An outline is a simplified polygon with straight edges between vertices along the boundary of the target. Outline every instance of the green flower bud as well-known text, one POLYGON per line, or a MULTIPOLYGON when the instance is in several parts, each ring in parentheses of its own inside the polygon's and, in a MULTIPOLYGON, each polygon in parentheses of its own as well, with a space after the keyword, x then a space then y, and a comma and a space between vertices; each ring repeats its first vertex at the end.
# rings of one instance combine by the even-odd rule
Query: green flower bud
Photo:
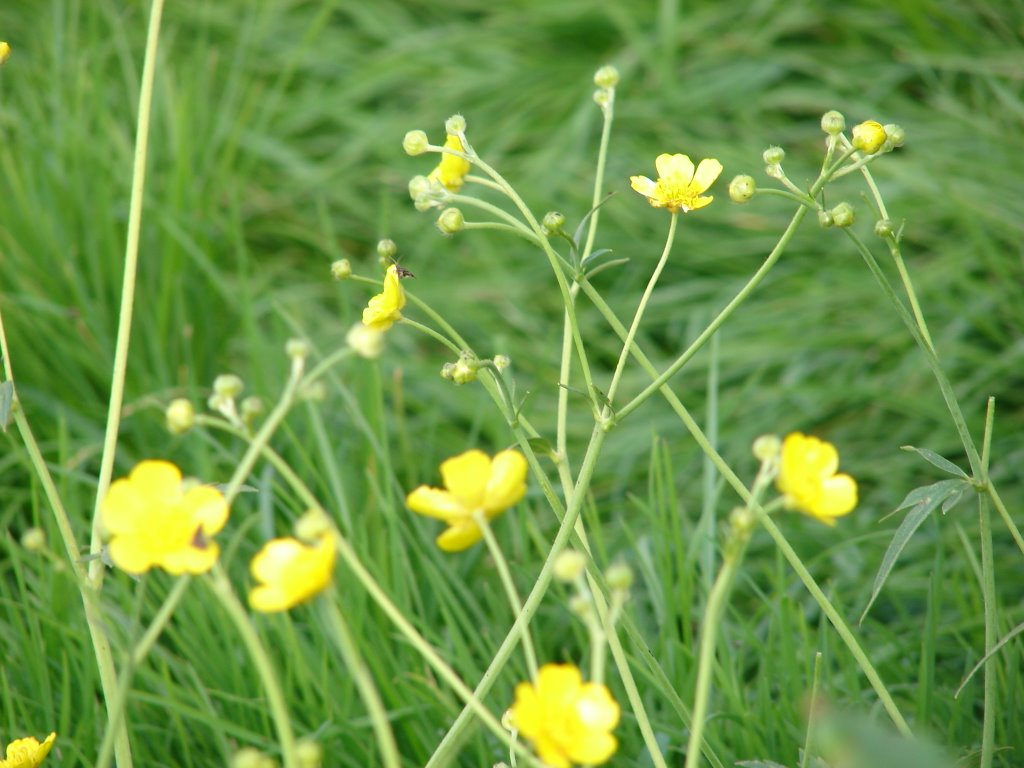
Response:
MULTIPOLYGON (((514 719, 514 715, 512 709, 507 709, 503 714, 500 722, 504 729, 511 732, 516 730, 514 719)), ((496 764, 495 768, 497 768, 496 764)))
POLYGON ((296 746, 296 757, 299 768, 320 768, 322 764, 323 754, 323 750, 320 744, 310 739, 301 739, 296 746))
POLYGON ((832 209, 831 213, 834 225, 841 228, 849 227, 854 221, 854 209, 849 203, 841 202, 832 209))
POLYGON ((785 152, 781 147, 775 146, 771 146, 764 151, 762 156, 764 162, 768 165, 776 165, 781 164, 785 157, 785 152))
POLYGON ((346 336, 346 343, 359 356, 368 359, 374 359, 380 356, 384 345, 385 332, 365 325, 361 322, 357 322, 348 332, 346 336))
POLYGON ((213 384, 213 389, 214 393, 228 399, 236 398, 244 389, 244 383, 241 378, 233 374, 223 374, 216 377, 213 384))
POLYGON ((414 206, 417 211, 421 212, 425 212, 440 205, 440 201, 434 200, 430 195, 424 195, 414 199, 414 206))
POLYGON ((183 398, 178 398, 170 402, 165 411, 166 426, 169 432, 176 435, 185 433, 193 427, 195 422, 195 414, 193 405, 190 400, 183 398))
POLYGON ((464 217, 460 209, 452 207, 443 210, 436 222, 436 226, 441 233, 447 235, 455 234, 463 229, 465 222, 464 217))
POLYGON ((506 355, 498 354, 493 359, 493 364, 499 371, 503 371, 511 365, 511 359, 506 355))
POLYGON ((905 140, 905 132, 903 128, 896 124, 886 124, 883 128, 886 134, 886 144, 893 148, 903 147, 905 140))
POLYGON ((548 211, 545 215, 542 221, 542 228, 545 234, 550 236, 558 233, 562 231, 566 220, 564 215, 557 211, 548 211))
POLYGON ((294 360, 301 360, 307 358, 310 352, 310 343, 304 339, 296 338, 292 338, 287 341, 285 347, 286 356, 294 360))
POLYGON ((470 361, 468 358, 460 357, 451 370, 451 378, 454 383, 461 385, 472 382, 477 380, 477 366, 474 361, 470 361))
POLYGON ((634 579, 634 575, 632 569, 624 563, 613 563, 605 573, 605 576, 609 589, 613 590, 628 591, 632 586, 634 579))
POLYGON ((564 583, 571 583, 576 581, 584 572, 586 565, 586 557, 581 553, 571 549, 565 549, 556 559, 553 568, 553 574, 555 578, 564 583))
POLYGON ((781 442, 778 436, 770 434, 757 437, 752 446, 752 451, 755 458, 762 462, 776 458, 780 455, 781 447, 781 442))
POLYGON ((310 543, 318 541, 322 535, 332 530, 330 519, 319 509, 312 509, 305 513, 296 520, 294 528, 296 538, 303 542, 310 543))
POLYGON ((594 92, 592 97, 595 104, 596 104, 603 109, 607 107, 611 102, 611 91, 604 89, 599 89, 594 92))
POLYGON ((455 114, 446 120, 445 125, 445 130, 448 135, 452 135, 463 134, 467 128, 466 119, 460 114, 455 114))
POLYGON ((873 154, 881 148, 886 139, 886 133, 883 126, 876 121, 870 120, 856 125, 852 130, 852 138, 851 142, 854 148, 867 154, 873 154))
POLYGON ((419 175, 412 178, 408 185, 409 197, 415 201, 422 197, 429 195, 431 192, 431 184, 428 178, 422 175, 419 175))
POLYGON ((243 423, 248 425, 253 423, 258 416, 262 415, 265 411, 265 405, 261 397, 255 396, 249 396, 242 400, 240 406, 240 413, 243 423))
POLYGON ((402 145, 405 152, 411 156, 416 156, 425 153, 429 145, 429 140, 426 133, 421 130, 412 130, 405 134, 402 145))
POLYGON ((823 115, 821 119, 821 129, 827 134, 833 136, 840 134, 845 128, 845 119, 841 112, 834 110, 830 110, 823 115))
POLYGON ((327 388, 325 382, 321 381, 315 381, 302 387, 298 394, 301 399, 312 402, 323 402, 327 397, 327 388))
POLYGON ((833 214, 829 211, 822 210, 818 212, 818 219, 819 225, 823 228, 828 228, 833 226, 835 222, 834 221, 833 214))
POLYGON ((589 620, 593 612, 593 606, 589 595, 581 594, 575 594, 570 599, 568 605, 569 611, 584 621, 589 620))
POLYGON ((765 167, 765 172, 770 178, 777 179, 781 179, 785 177, 784 172, 780 164, 770 164, 765 167))
POLYGON ((46 536, 44 531, 38 527, 29 527, 22 535, 20 541, 23 548, 30 552, 40 552, 44 550, 46 546, 46 536))
POLYGON ((729 521, 730 534, 733 538, 740 541, 748 539, 757 522, 756 515, 750 510, 743 507, 735 507, 730 514, 729 521))
POLYGON ((733 202, 740 203, 744 203, 750 200, 756 191, 756 184, 754 179, 748 175, 738 175, 730 182, 728 190, 730 198, 733 202))
POLYGON ((893 234, 894 228, 891 220, 887 219, 880 219, 875 223, 874 230, 875 235, 883 239, 891 237, 893 234))
POLYGON ((398 248, 395 242, 388 238, 379 240, 376 246, 376 251, 379 257, 388 261, 393 260, 397 253, 398 248))
POLYGON ((336 280, 344 280, 350 277, 352 273, 352 268, 348 259, 335 260, 331 265, 331 271, 332 277, 336 280))
POLYGON ((244 747, 233 755, 230 764, 231 768, 263 768, 265 757, 259 750, 249 747, 244 747))
POLYGON ((612 65, 606 65, 599 68, 594 75, 594 82, 598 87, 606 89, 614 88, 620 80, 620 74, 616 67, 612 65))

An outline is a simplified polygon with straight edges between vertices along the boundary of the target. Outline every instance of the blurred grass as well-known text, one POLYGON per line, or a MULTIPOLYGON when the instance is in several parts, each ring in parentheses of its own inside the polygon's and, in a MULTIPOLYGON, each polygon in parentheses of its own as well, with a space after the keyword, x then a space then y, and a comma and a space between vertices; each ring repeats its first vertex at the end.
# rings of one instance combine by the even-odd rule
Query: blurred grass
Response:
MULTIPOLYGON (((820 114, 829 108, 906 127, 908 146, 875 165, 893 219, 906 222, 904 249, 944 365, 978 436, 987 396, 997 397, 992 473, 1012 512, 1024 502, 1018 469, 1024 457, 1024 259, 1019 179, 1024 178, 1023 4, 1018 0, 693 3, 478 2, 194 2, 167 7, 147 187, 139 291, 119 474, 143 456, 165 455, 206 479, 227 476, 239 447, 217 437, 167 438, 159 405, 178 393, 202 402, 216 373, 239 372, 252 392, 272 400, 285 377, 284 340, 299 331, 323 351, 340 345, 367 294, 354 285, 330 283, 328 264, 347 256, 361 273, 376 273, 373 243, 394 237, 417 294, 452 317, 480 354, 509 353, 534 424, 549 425, 556 392, 559 307, 547 266, 524 242, 480 233, 445 240, 409 203, 405 183, 431 163, 400 152, 403 133, 421 127, 439 140, 447 115, 463 112, 475 147, 510 179, 539 214, 556 207, 573 226, 587 210, 599 122, 590 97, 592 71, 610 61, 623 71, 598 244, 632 260, 595 281, 622 317, 630 314, 665 234, 666 218, 628 191, 629 174, 652 174, 654 155, 664 151, 719 157, 726 166, 714 206, 686 219, 640 341, 655 361, 667 364, 761 263, 790 214, 789 205, 767 198, 741 208, 728 203, 724 183, 736 173, 760 174, 761 150, 783 145, 792 179, 812 179, 821 151, 820 114)), ((85 538, 109 386, 146 5, 102 0, 2 4, 0 31, 15 53, 0 73, 0 298, 20 395, 85 538)), ((750 439, 768 431, 813 430, 834 441, 862 487, 862 507, 836 533, 793 518, 784 527, 849 618, 858 615, 897 519, 878 522, 911 488, 935 480, 931 468, 898 446, 918 444, 965 463, 928 368, 844 238, 807 223, 764 285, 722 331, 717 418, 725 457, 750 474, 750 439)), ((437 461, 472 444, 495 450, 510 439, 480 388, 452 389, 436 376, 445 355, 435 344, 399 328, 380 364, 340 370, 326 404, 293 414, 278 447, 333 510, 390 593, 470 680, 482 670, 510 622, 485 556, 441 557, 430 542, 435 529, 404 512, 401 493, 419 482, 435 482, 437 461)), ((642 575, 632 611, 675 691, 690 691, 701 590, 689 541, 700 506, 698 450, 655 399, 610 439, 596 481, 599 551, 631 561, 642 575), (652 439, 671 475, 649 481, 652 439)), ((0 732, 59 730, 63 765, 89 765, 103 731, 94 668, 71 578, 17 548, 19 532, 34 522, 57 534, 14 435, 1 459, 0 626, 5 637, 0 732)), ((973 543, 975 518, 968 505, 920 529, 860 634, 903 707, 969 763, 980 732, 980 677, 955 701, 951 693, 981 654, 983 631, 977 579, 959 533, 973 543)), ((838 704, 871 710, 875 699, 784 564, 758 539, 725 640, 711 739, 722 758, 795 761, 814 648, 826 652, 826 694, 838 704)), ((248 663, 229 646, 212 653, 231 632, 197 583, 154 659, 137 677, 130 721, 142 765, 222 765, 238 743, 271 747, 272 732, 248 663)), ((307 609, 296 624, 271 618, 261 625, 280 655, 298 731, 317 734, 341 766, 373 763, 372 733, 346 674, 322 643, 317 614, 307 609)), ((369 654, 409 765, 422 763, 459 707, 358 590, 343 590, 343 604, 369 654)), ((303 510, 266 474, 264 501, 241 500, 232 531, 237 573, 260 540, 303 510)), ((1003 651, 997 765, 1014 765, 1023 746, 1019 640, 1003 651)), ((554 520, 524 511, 500 529, 523 589, 530 587, 554 520)), ((542 657, 579 659, 585 640, 551 597, 537 620, 542 657)), ((996 553, 1004 600, 1003 631, 1021 622, 1018 552, 997 528, 996 553)), ((133 583, 117 576, 106 593, 119 648, 132 636, 133 583)), ((702 351, 673 384, 694 415, 705 413, 708 355, 702 351)), ((659 734, 677 751, 687 734, 653 681, 646 687, 659 734)), ((580 311, 594 359, 613 366, 618 344, 584 302, 580 311)), ((875 218, 852 180, 828 193, 850 195, 865 233, 875 218)), ((460 765, 498 760, 493 744, 480 737, 462 756, 460 765)), ((626 718, 621 761, 642 764, 640 741, 626 718)), ((521 669, 516 661, 490 702, 500 712, 521 669)), ((167 581, 148 578, 143 615, 151 615, 167 581)), ((626 396, 648 383, 640 372, 627 373, 626 396)))

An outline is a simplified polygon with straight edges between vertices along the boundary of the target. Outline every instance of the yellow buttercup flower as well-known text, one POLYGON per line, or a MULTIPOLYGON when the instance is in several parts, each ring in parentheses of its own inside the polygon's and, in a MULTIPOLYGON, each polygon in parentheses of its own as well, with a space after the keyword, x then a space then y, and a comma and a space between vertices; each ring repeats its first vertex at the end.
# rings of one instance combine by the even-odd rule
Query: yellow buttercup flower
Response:
MULTIPOLYGON (((470 171, 471 165, 469 161, 462 157, 447 153, 443 153, 438 166, 429 174, 428 178, 437 181, 450 191, 457 192, 463 186, 465 177, 470 171)), ((450 150, 465 153, 465 148, 459 136, 454 134, 448 134, 444 147, 450 150)))
POLYGON ((527 462, 520 452, 513 450, 502 451, 492 458, 480 450, 474 449, 443 461, 440 468, 445 489, 434 488, 423 485, 408 494, 406 504, 414 512, 445 521, 450 527, 436 539, 437 546, 446 551, 462 551, 482 539, 482 532, 473 515, 481 512, 489 521, 522 499, 526 491, 527 462))
POLYGON ((333 574, 337 551, 333 532, 324 531, 314 545, 307 545, 294 538, 281 538, 270 541, 258 552, 251 562, 250 569, 252 575, 260 584, 249 593, 249 602, 252 609, 265 613, 287 610, 311 598, 328 586, 333 574))
POLYGON ((778 489, 784 496, 787 506, 797 509, 831 526, 835 525, 835 518, 848 514, 857 505, 857 486, 853 478, 846 474, 837 474, 838 454, 834 446, 813 436, 807 436, 797 432, 787 436, 782 444, 779 473, 776 481, 778 489))
POLYGON ((183 484, 180 470, 172 463, 160 460, 147 460, 139 463, 127 477, 118 480, 112 484, 101 506, 102 523, 110 538, 108 549, 110 557, 118 567, 130 573, 139 574, 157 566, 175 575, 186 573, 196 574, 208 571, 218 559, 219 547, 210 537, 222 529, 228 517, 228 505, 222 493, 212 486, 183 484))
POLYGON ((397 265, 392 264, 387 270, 383 283, 383 291, 371 298, 362 315, 362 321, 365 326, 381 331, 387 331, 401 316, 400 310, 405 306, 406 300, 405 294, 400 282, 397 265))
POLYGON ((0 41, 0 65, 4 64, 10 56, 11 52, 11 48, 9 44, 5 41, 0 41))
POLYGON ((41 744, 35 737, 28 737, 15 740, 7 746, 5 759, 0 760, 0 768, 35 768, 41 764, 51 750, 57 734, 52 731, 41 744))
POLYGON ((630 178, 632 188, 645 197, 654 208, 666 208, 673 213, 680 211, 686 212, 704 207, 712 202, 713 196, 701 196, 717 179, 723 168, 718 160, 711 158, 702 160, 696 169, 688 156, 680 154, 661 154, 656 159, 656 167, 659 177, 654 181, 644 176, 634 176, 630 178))
POLYGON ((573 764, 598 765, 607 761, 617 749, 617 738, 610 733, 619 722, 620 708, 605 685, 596 683, 583 683, 579 669, 573 665, 546 664, 539 670, 536 683, 522 682, 516 688, 512 714, 513 724, 521 734, 532 742, 541 760, 553 768, 568 768, 573 764))

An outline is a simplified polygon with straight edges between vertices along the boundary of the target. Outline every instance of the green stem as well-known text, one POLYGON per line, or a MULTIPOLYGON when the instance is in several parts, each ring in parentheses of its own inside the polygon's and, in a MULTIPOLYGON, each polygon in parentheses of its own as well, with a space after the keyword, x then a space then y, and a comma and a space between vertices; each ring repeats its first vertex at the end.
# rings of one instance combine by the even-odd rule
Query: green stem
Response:
POLYGON ((296 749, 297 744, 289 717, 283 691, 266 650, 258 637, 249 615, 237 596, 227 576, 218 562, 208 576, 207 583, 233 622, 255 666, 268 701, 271 717, 274 722, 280 743, 285 768, 300 768, 296 749))
POLYGON ((814 656, 813 678, 807 717, 807 727, 800 768, 808 768, 811 750, 814 743, 815 728, 817 724, 819 687, 820 681, 820 672, 823 655, 819 650, 814 656))
MULTIPOLYGON (((483 512, 474 513, 474 519, 480 528, 487 546, 498 572, 514 615, 518 616, 523 611, 521 598, 515 585, 508 567, 507 561, 486 516, 483 512)), ((528 672, 532 681, 537 681, 538 666, 536 653, 530 630, 528 625, 523 625, 520 638, 522 644, 528 672)))
POLYGON ((599 145, 592 200, 591 211, 586 242, 579 261, 580 264, 584 264, 591 253, 596 236, 604 178, 612 124, 614 115, 615 93, 615 88, 606 88, 607 99, 601 109, 603 118, 602 131, 599 145))
POLYGON ((358 649, 348 625, 337 604, 337 595, 333 587, 321 604, 334 641, 368 711, 385 768, 400 768, 401 762, 395 738, 389 722, 388 715, 369 670, 358 649))
MULTIPOLYGON (((990 516, 986 497, 979 495, 979 529, 981 548, 982 578, 981 583, 983 602, 985 633, 985 655, 989 655, 998 641, 997 610, 990 516)), ((997 714, 996 684, 997 680, 997 658, 993 655, 984 663, 984 697, 980 768, 991 768, 994 752, 995 719, 997 714)))

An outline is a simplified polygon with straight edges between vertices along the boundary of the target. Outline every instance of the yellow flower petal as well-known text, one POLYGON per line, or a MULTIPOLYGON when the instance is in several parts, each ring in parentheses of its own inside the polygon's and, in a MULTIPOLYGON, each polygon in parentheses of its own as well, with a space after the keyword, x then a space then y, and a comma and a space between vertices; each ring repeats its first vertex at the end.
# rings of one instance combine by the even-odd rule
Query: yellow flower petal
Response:
POLYGON ((687 155, 679 154, 662 154, 657 157, 655 162, 659 177, 672 180, 673 184, 688 185, 692 180, 694 173, 694 166, 691 160, 687 155))
POLYGON ((642 176, 630 176, 631 187, 637 192, 646 197, 650 197, 654 195, 656 190, 656 182, 648 177, 642 176))
POLYGON ((714 159, 703 159, 695 169, 692 160, 685 154, 661 154, 656 158, 655 163, 659 176, 656 182, 640 175, 630 177, 631 185, 634 190, 647 198, 650 205, 659 208, 666 208, 672 212, 697 210, 711 204, 713 196, 701 196, 719 176, 722 170, 722 164, 714 159))
POLYGON ((481 540, 483 536, 483 532, 477 523, 471 519, 467 519, 453 524, 437 537, 435 542, 442 551, 451 552, 463 551, 481 540))
POLYGON ((392 264, 386 272, 383 282, 382 293, 373 296, 364 310, 362 316, 362 321, 365 326, 382 331, 388 330, 401 316, 400 310, 405 306, 406 300, 405 293, 401 286, 397 266, 392 264))
POLYGON ((492 460, 482 451, 473 449, 443 462, 440 467, 442 480, 446 488, 469 510, 483 507, 485 493, 492 471, 492 460))
POLYGON ((41 764, 51 750, 56 738, 56 733, 52 731, 41 744, 35 737, 27 737, 16 740, 7 745, 5 759, 0 760, 0 768, 35 768, 41 764))
POLYGON ((484 495, 483 506, 486 513, 490 517, 518 503, 526 493, 526 478, 528 470, 528 464, 525 458, 519 451, 507 450, 499 453, 494 457, 491 467, 491 472, 484 495))
POLYGON ((788 506, 795 508, 829 525, 834 525, 834 518, 847 514, 853 510, 857 502, 856 482, 848 475, 836 473, 840 459, 834 446, 817 438, 793 432, 785 438, 781 449, 779 474, 776 483, 788 506))
POLYGON ((293 538, 282 538, 271 540, 255 555, 250 565, 251 575, 260 583, 249 593, 250 606, 255 610, 268 613, 286 610, 311 598, 327 587, 332 577, 336 558, 336 548, 333 534, 329 531, 324 533, 315 545, 307 545, 293 538))
POLYGON ((459 499, 446 490, 434 488, 422 485, 407 495, 406 504, 410 510, 419 514, 446 521, 460 519, 465 517, 465 509, 459 499))
MULTIPOLYGON (((471 170, 471 163, 464 158, 448 153, 443 153, 438 166, 429 174, 428 178, 439 182, 450 191, 458 191, 463 186, 465 177, 471 170)), ((465 148, 459 136, 452 134, 448 134, 444 147, 453 151, 465 153, 465 148)))
POLYGON ((698 166, 693 176, 692 186, 698 193, 702 193, 710 187, 722 172, 724 166, 716 159, 708 158, 702 160, 698 166))

